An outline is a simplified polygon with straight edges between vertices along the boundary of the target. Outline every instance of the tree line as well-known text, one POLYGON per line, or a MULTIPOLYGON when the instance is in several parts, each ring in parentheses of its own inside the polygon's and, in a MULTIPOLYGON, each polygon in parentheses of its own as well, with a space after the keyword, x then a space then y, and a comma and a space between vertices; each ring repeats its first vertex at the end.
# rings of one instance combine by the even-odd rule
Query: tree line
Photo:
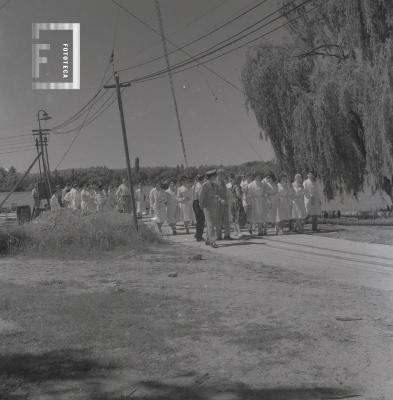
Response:
MULTIPOLYGON (((193 178, 198 174, 204 174, 209 170, 215 168, 223 168, 229 174, 242 175, 256 170, 260 171, 265 175, 272 173, 278 175, 279 171, 277 163, 274 161, 262 162, 264 161, 255 161, 241 164, 228 166, 220 165, 202 165, 198 167, 192 167, 186 168, 182 165, 173 166, 139 167, 138 161, 132 171, 133 181, 136 183, 140 182, 144 185, 152 185, 159 180, 164 181, 175 178, 178 179, 183 176, 187 176, 193 178)), ((82 185, 86 184, 106 187, 110 185, 119 185, 122 179, 127 176, 125 169, 111 169, 104 166, 70 169, 51 172, 51 181, 53 188, 57 185, 63 187, 68 183, 76 183, 82 185)), ((23 174, 15 169, 15 167, 10 167, 8 170, 0 167, 0 191, 5 192, 10 191, 23 174)), ((32 190, 34 184, 40 180, 39 173, 30 173, 18 186, 16 191, 25 191, 32 190)))

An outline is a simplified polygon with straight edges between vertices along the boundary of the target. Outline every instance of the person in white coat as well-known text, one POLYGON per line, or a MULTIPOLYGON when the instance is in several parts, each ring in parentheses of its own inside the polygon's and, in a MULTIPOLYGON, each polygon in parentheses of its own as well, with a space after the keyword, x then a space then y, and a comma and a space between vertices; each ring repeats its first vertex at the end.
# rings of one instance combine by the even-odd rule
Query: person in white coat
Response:
POLYGON ((314 175, 312 172, 308 172, 307 179, 303 182, 304 190, 304 198, 307 215, 311 217, 312 223, 312 230, 317 232, 318 226, 318 217, 321 212, 321 197, 319 188, 314 175))
POLYGON ((265 180, 266 190, 265 194, 266 194, 267 207, 268 211, 267 214, 267 222, 275 227, 276 234, 278 231, 277 221, 278 205, 278 190, 276 178, 273 174, 267 176, 265 180))
POLYGON ((304 230, 304 221, 307 216, 304 199, 304 189, 302 177, 300 174, 296 174, 294 178, 294 182, 292 184, 293 190, 292 211, 292 217, 295 222, 295 228, 298 232, 302 233, 304 230))
POLYGON ((241 186, 242 194, 242 200, 243 206, 246 216, 247 227, 250 234, 251 236, 252 234, 252 223, 250 222, 251 218, 251 203, 250 205, 247 199, 248 188, 252 181, 253 181, 253 177, 252 174, 248 173, 242 180, 240 186, 241 186))
POLYGON ((153 219, 157 226, 159 232, 162 233, 162 225, 167 219, 166 204, 167 206, 167 193, 163 189, 161 183, 158 183, 155 188, 157 189, 152 193, 152 205, 154 213, 153 219))
POLYGON ((265 194, 265 184, 262 180, 262 174, 257 171, 254 175, 254 180, 248 185, 247 194, 247 204, 251 206, 250 221, 250 231, 252 234, 252 226, 256 225, 258 230, 258 236, 263 236, 264 232, 265 224, 267 220, 267 208, 265 194))
POLYGON ((83 213, 87 213, 88 211, 88 206, 90 198, 90 193, 87 185, 84 185, 82 190, 81 193, 81 209, 83 213))
POLYGON ((118 188, 116 192, 116 196, 118 204, 118 211, 123 213, 130 213, 131 211, 131 192, 126 179, 124 178, 122 181, 122 183, 118 188))
POLYGON ((189 227, 190 223, 193 219, 192 196, 192 192, 188 180, 185 176, 181 181, 181 185, 178 189, 177 194, 177 198, 179 203, 180 213, 180 221, 184 223, 184 226, 186 230, 186 234, 189 234, 189 227))
POLYGON ((70 208, 73 210, 79 210, 81 207, 81 193, 76 184, 73 184, 73 186, 69 193, 70 193, 70 197, 69 195, 70 201, 70 208))
POLYGON ((137 188, 135 192, 136 210, 138 218, 142 218, 143 211, 145 207, 144 203, 145 197, 145 195, 143 191, 142 185, 140 182, 137 184, 137 188))
POLYGON ((154 216, 154 196, 156 196, 156 192, 159 190, 157 189, 160 185, 160 182, 156 182, 151 190, 150 189, 149 196, 149 213, 154 216))
POLYGON ((286 175, 282 175, 279 182, 277 186, 278 191, 277 194, 277 216, 276 235, 280 229, 281 233, 285 232, 284 231, 284 226, 287 222, 290 230, 290 222, 292 218, 292 210, 293 190, 290 184, 286 175))
POLYGON ((55 194, 57 193, 53 194, 50 200, 50 206, 51 212, 56 212, 61 209, 57 194, 55 194))
POLYGON ((176 181, 172 180, 169 185, 168 189, 166 190, 167 196, 167 220, 168 224, 172 229, 173 236, 177 234, 176 228, 176 224, 179 218, 179 205, 177 197, 177 192, 176 181))

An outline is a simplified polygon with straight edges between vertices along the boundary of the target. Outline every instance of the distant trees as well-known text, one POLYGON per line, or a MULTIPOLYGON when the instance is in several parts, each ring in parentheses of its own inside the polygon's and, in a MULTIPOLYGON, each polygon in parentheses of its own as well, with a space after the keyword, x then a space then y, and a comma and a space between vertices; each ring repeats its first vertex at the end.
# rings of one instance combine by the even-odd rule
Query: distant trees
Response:
MULTIPOLYGON (((85 184, 89 184, 106 187, 110 185, 119 185, 123 177, 126 177, 126 171, 121 169, 110 169, 106 167, 92 167, 83 169, 72 169, 53 172, 51 176, 52 184, 64 187, 66 183, 76 182, 81 185, 85 184)), ((159 180, 164 181, 174 178, 178 179, 185 175, 193 178, 198 174, 204 174, 207 170, 219 167, 212 165, 203 165, 199 167, 190 167, 187 169, 179 167, 170 167, 166 166, 160 167, 140 167, 138 172, 133 169, 133 178, 134 182, 140 182, 143 184, 153 184, 159 180)), ((278 168, 275 162, 271 161, 269 162, 253 162, 247 163, 237 166, 229 166, 224 168, 228 173, 241 174, 255 170, 259 170, 266 174, 271 172, 278 173, 278 168)), ((21 175, 14 169, 15 172, 6 171, 4 168, 0 168, 0 191, 9 191, 21 175)), ((31 190, 35 182, 39 180, 39 174, 29 174, 18 188, 17 191, 22 191, 31 190)))
POLYGON ((384 190, 392 197, 393 171, 393 2, 389 0, 363 0, 329 1, 311 0, 310 4, 301 7, 289 14, 284 14, 301 4, 302 0, 284 0, 283 16, 291 21, 289 25, 293 41, 289 46, 275 46, 262 43, 249 52, 242 74, 242 79, 247 98, 247 107, 253 110, 260 128, 271 142, 280 166, 289 172, 297 171, 305 173, 309 169, 313 169, 323 181, 327 197, 332 198, 338 192, 344 190, 355 195, 362 189, 366 177, 370 175, 374 178, 376 187, 384 190), (315 13, 305 14, 305 8, 318 6, 315 13))

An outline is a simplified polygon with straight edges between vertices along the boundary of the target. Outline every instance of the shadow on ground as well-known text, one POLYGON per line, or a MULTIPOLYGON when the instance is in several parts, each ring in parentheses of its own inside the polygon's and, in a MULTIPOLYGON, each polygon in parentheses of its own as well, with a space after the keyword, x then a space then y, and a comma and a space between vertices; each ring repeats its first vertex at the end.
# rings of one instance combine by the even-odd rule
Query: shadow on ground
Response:
POLYGON ((66 349, 46 352, 36 354, 34 353, 13 353, 0 355, 0 399, 4 400, 9 399, 16 400, 29 398, 27 394, 30 388, 36 385, 45 385, 52 382, 65 381, 75 381, 75 386, 86 379, 90 378, 99 379, 108 376, 109 371, 114 369, 115 365, 111 363, 102 363, 92 358, 86 350, 66 349))
POLYGON ((309 388, 305 387, 284 387, 255 389, 241 383, 225 385, 207 385, 196 383, 187 386, 172 384, 167 384, 156 381, 140 382, 128 395, 126 394, 119 397, 104 394, 99 397, 92 397, 91 400, 124 400, 128 399, 133 400, 193 400, 254 400, 319 400, 357 398, 359 395, 351 389, 340 388, 322 387, 309 388))
POLYGON ((209 373, 198 377, 195 373, 181 376, 182 383, 166 383, 158 381, 142 381, 135 383, 130 382, 130 387, 121 394, 113 394, 105 391, 103 383, 108 379, 115 366, 109 363, 103 364, 91 358, 87 351, 67 349, 59 351, 54 351, 37 354, 4 354, 0 356, 0 400, 26 400, 31 398, 30 393, 38 389, 40 393, 51 398, 73 398, 93 400, 228 400, 319 400, 355 398, 359 395, 353 389, 329 387, 296 387, 252 388, 242 383, 222 383, 210 382, 209 373))

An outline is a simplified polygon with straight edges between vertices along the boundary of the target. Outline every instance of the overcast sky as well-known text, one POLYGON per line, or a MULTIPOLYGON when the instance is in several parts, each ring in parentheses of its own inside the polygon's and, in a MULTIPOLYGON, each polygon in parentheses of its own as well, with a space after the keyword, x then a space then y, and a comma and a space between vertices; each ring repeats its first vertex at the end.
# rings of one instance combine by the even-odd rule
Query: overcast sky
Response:
MULTIPOLYGON (((5 154, 33 142, 29 136, 15 142, 4 138, 27 134, 37 127, 36 114, 39 109, 44 109, 54 118, 45 125, 50 127, 61 123, 83 106, 96 91, 107 66, 113 46, 115 46, 115 69, 121 69, 163 54, 160 38, 120 9, 110 0, 11 0, 0 12, 0 165, 6 167, 13 165, 19 170, 27 168, 35 154, 34 150, 5 154), (36 22, 79 22, 81 26, 81 90, 32 90, 32 49, 31 24, 36 22)), ((274 157, 270 145, 258 139, 258 128, 253 114, 246 111, 243 95, 202 67, 174 75, 175 86, 189 165, 212 164, 235 164, 259 159, 268 160, 274 157)), ((141 165, 175 165, 183 162, 181 148, 168 77, 128 87, 123 93, 124 106, 131 158, 140 157, 141 165)), ((249 5, 258 3, 250 0, 160 0, 167 37, 181 45, 214 28, 249 5)), ((120 168, 125 166, 118 107, 116 103, 83 131, 58 169, 104 165, 114 168, 120 168)), ((280 0, 267 0, 264 4, 248 15, 187 49, 190 53, 196 53, 251 24, 280 6, 280 0)), ((240 76, 245 60, 246 48, 209 63, 209 67, 236 85, 241 87, 240 76)), ((157 29, 158 23, 153 0, 117 0, 124 6, 157 29)), ((75 133, 59 135, 51 134, 49 146, 50 166, 55 167, 73 139, 75 133)), ((148 66, 120 73, 121 80, 131 79, 165 67, 164 59, 148 66)), ((271 41, 279 42, 285 40, 285 34, 281 31, 268 36, 271 41)), ((181 60, 185 55, 171 55, 172 63, 181 60)), ((63 129, 73 128, 74 124, 63 129)))

